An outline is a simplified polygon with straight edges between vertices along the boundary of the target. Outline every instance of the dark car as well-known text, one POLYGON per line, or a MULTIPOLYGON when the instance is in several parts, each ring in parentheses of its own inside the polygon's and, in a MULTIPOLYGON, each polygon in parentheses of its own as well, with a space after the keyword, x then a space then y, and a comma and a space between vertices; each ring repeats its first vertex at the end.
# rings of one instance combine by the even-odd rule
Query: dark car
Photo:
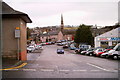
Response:
POLYGON ((70 47, 68 45, 64 45, 63 47, 64 49, 70 47))
POLYGON ((89 48, 91 49, 88 49, 86 53, 85 54, 85 55, 89 55, 89 56, 93 55, 95 49, 93 48, 89 48))
POLYGON ((57 43, 58 46, 63 46, 63 44, 61 43, 57 43))
POLYGON ((75 51, 76 53, 80 53, 81 55, 81 52, 87 50, 84 48, 76 48, 75 51))
POLYGON ((64 50, 62 49, 57 49, 57 53, 60 54, 64 54, 64 50))

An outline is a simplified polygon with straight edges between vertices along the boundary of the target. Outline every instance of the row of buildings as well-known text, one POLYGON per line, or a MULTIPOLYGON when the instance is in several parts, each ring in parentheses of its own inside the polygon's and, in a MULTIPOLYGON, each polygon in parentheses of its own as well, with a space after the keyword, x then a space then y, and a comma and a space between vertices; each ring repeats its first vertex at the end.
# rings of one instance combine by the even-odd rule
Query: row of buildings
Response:
POLYGON ((31 35, 30 40, 33 40, 37 42, 35 43, 37 43, 41 42, 39 43, 44 42, 52 41, 65 40, 74 40, 74 36, 76 31, 76 28, 64 29, 67 27, 64 27, 63 17, 61 14, 61 25, 57 27, 55 25, 54 27, 40 28, 36 27, 33 31, 32 33, 31 31, 31 35))
MULTIPOLYGON (((53 26, 55 27, 40 28, 36 27, 38 28, 34 28, 33 32, 31 32, 31 39, 32 37, 35 42, 37 40, 36 44, 38 42, 42 43, 41 42, 53 41, 64 40, 62 39, 67 40, 74 40, 74 36, 78 27, 72 27, 70 28, 69 26, 69 30, 67 27, 65 27, 62 29, 61 27, 57 27, 53 26)), ((106 26, 101 28, 97 28, 97 26, 92 26, 91 24, 91 31, 94 38, 97 36, 98 36, 114 29, 118 28, 119 26, 119 24, 116 24, 112 26, 106 26)), ((63 25, 63 20, 62 19, 64 18, 61 18, 61 25, 63 25)))

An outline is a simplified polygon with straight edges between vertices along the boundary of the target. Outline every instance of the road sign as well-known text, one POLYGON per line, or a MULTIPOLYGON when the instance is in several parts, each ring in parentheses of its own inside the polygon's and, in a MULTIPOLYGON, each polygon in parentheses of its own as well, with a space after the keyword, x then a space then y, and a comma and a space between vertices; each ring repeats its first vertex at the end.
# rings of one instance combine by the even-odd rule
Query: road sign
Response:
POLYGON ((20 30, 19 29, 15 29, 15 38, 20 38, 20 30))

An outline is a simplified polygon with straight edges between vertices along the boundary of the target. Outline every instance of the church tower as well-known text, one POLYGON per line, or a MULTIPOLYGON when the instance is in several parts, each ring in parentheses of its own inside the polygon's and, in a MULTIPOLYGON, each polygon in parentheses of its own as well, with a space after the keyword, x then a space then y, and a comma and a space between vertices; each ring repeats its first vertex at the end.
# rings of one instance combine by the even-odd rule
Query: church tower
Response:
POLYGON ((63 15, 61 13, 61 31, 63 31, 64 27, 63 19, 63 15))

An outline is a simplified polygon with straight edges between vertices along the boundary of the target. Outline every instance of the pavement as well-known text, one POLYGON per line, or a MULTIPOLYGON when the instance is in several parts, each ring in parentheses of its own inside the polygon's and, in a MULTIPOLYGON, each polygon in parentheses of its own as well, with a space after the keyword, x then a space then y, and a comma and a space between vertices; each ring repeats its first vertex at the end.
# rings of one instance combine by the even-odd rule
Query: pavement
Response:
POLYGON ((39 56, 41 55, 37 53, 41 53, 42 49, 41 51, 37 52, 39 51, 35 51, 35 53, 27 53, 27 60, 25 61, 18 60, 16 59, 2 58, 2 69, 0 69, 1 70, 5 70, 8 69, 6 70, 10 69, 14 69, 19 68, 24 66, 28 63, 30 62, 28 61, 34 60, 39 56))
POLYGON ((24 63, 26 61, 23 61, 15 59, 2 58, 2 69, 10 68, 18 66, 24 63))

